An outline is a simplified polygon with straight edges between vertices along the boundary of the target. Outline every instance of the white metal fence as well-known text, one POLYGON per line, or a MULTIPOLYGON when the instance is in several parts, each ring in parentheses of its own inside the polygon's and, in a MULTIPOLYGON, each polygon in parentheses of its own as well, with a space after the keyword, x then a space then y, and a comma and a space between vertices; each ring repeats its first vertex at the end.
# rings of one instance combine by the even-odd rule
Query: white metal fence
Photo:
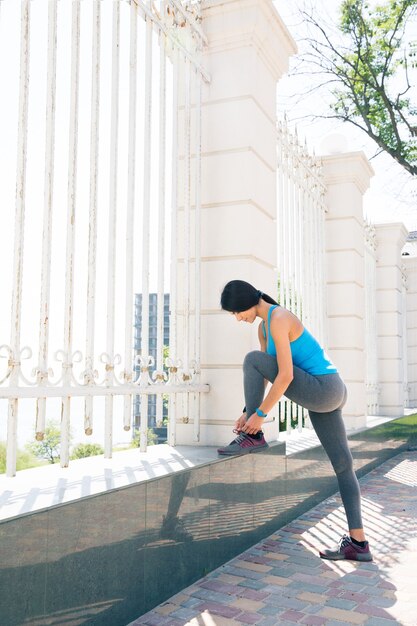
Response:
MULTIPOLYGON (((308 153, 306 146, 301 144, 296 135, 290 132, 286 121, 278 122, 277 133, 278 163, 278 199, 277 216, 278 238, 278 291, 279 303, 297 315, 320 342, 325 343, 325 245, 324 236, 326 207, 324 202, 325 188, 322 178, 320 160, 308 153)), ((279 414, 281 421, 286 421, 287 432, 291 430, 292 424, 297 420, 298 428, 302 429, 302 417, 306 414, 300 407, 284 398, 280 403, 279 414)))
POLYGON ((364 286, 365 304, 365 347, 366 369, 366 402, 368 415, 377 415, 379 408, 379 401, 377 331, 376 319, 377 315, 376 290, 376 265, 377 261, 376 256, 376 234, 375 227, 371 224, 365 221, 364 226, 365 248, 365 282, 364 286))
MULTIPOLYGON (((11 276, 3 271, 1 290, 3 301, 0 344, 0 404, 7 404, 7 475, 15 474, 19 404, 26 398, 32 398, 29 410, 36 414, 36 439, 42 440, 52 398, 61 398, 61 466, 68 466, 74 399, 84 397, 84 407, 77 409, 76 419, 83 418, 85 434, 92 434, 95 420, 104 421, 105 456, 111 457, 114 419, 123 420, 125 431, 131 428, 133 396, 158 395, 157 412, 162 417, 162 394, 169 394, 173 416, 177 397, 194 397, 195 439, 199 436, 198 396, 209 388, 199 383, 199 289, 190 289, 192 280, 199 283, 201 81, 209 79, 201 65, 201 53, 205 38, 201 30, 197 3, 182 4, 179 0, 117 0, 112 2, 68 0, 4 1, 0 17, 2 106, 0 121, 5 152, 1 191, 3 236, 11 240, 1 252, 13 261, 11 276), (158 292, 157 363, 149 357, 149 291, 158 292), (134 293, 142 293, 142 350, 134 359, 133 344, 134 293), (163 308, 165 291, 170 293, 170 340, 168 360, 164 363, 163 308), (184 260, 183 307, 179 318, 178 255, 184 260), (178 232, 179 180, 184 197, 182 233, 178 232), (190 310, 195 314, 195 323, 190 326, 190 310), (179 329, 184 341, 176 342, 179 329), (135 376, 135 361, 139 368, 139 376, 135 376)), ((141 450, 146 449, 148 423, 147 402, 141 401, 141 450)), ((169 428, 169 443, 175 443, 175 418, 169 428)))
POLYGON ((410 397, 411 387, 409 379, 408 362, 409 364, 408 331, 408 320, 407 297, 408 285, 406 268, 403 264, 401 267, 402 281, 401 303, 402 321, 402 375, 404 399, 404 407, 408 408, 411 406, 410 397))

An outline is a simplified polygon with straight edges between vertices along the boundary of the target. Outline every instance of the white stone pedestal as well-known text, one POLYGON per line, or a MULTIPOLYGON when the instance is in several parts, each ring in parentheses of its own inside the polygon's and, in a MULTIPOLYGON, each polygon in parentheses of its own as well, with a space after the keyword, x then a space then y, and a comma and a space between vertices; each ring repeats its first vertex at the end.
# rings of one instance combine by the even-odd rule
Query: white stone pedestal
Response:
MULTIPOLYGON (((201 287, 202 324, 201 345, 202 382, 210 384, 210 393, 201 395, 201 444, 207 445, 228 443, 232 438, 233 423, 240 415, 244 404, 242 370, 243 359, 247 352, 258 347, 257 327, 235 322, 234 317, 220 310, 220 295, 225 284, 232 279, 246 280, 265 292, 275 296, 277 291, 276 256, 276 82, 288 68, 288 57, 296 52, 295 44, 270 0, 208 0, 203 3, 203 29, 210 41, 202 62, 212 78, 211 84, 203 87, 202 131, 202 264, 201 287)), ((185 424, 177 423, 177 443, 192 443, 193 427, 185 424)), ((266 427, 268 437, 279 428, 276 423, 266 427)))
POLYGON ((326 203, 328 210, 326 217, 326 245, 328 352, 339 370, 348 390, 348 399, 344 409, 344 418, 349 429, 355 429, 366 425, 365 359, 364 352, 365 343, 364 294, 364 257, 365 247, 363 213, 363 196, 368 187, 373 171, 363 152, 337 154, 323 157, 325 183, 327 187, 326 203))
POLYGON ((409 386, 408 403, 409 407, 417 407, 417 257, 407 257, 402 257, 402 261, 404 265, 407 282, 407 343, 408 365, 408 382, 409 386))
POLYGON ((408 232, 403 223, 376 224, 377 252, 377 318, 380 392, 379 405, 381 415, 400 416, 404 413, 404 387, 406 360, 403 345, 403 315, 405 314, 403 298, 403 276, 401 251, 406 241, 408 232))

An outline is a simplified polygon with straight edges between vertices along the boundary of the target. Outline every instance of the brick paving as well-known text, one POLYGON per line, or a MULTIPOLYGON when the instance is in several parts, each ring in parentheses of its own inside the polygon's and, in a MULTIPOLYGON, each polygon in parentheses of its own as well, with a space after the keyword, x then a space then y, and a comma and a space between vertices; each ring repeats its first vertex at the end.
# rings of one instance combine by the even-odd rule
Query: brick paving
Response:
POLYGON ((392 625, 417 626, 417 451, 407 451, 389 460, 360 480, 362 490, 364 522, 374 558, 372 563, 337 562, 323 561, 318 556, 318 547, 332 547, 346 530, 344 514, 338 497, 330 498, 275 533, 133 622, 130 626, 234 626, 238 625, 281 626, 338 626, 342 625, 379 626, 392 625))

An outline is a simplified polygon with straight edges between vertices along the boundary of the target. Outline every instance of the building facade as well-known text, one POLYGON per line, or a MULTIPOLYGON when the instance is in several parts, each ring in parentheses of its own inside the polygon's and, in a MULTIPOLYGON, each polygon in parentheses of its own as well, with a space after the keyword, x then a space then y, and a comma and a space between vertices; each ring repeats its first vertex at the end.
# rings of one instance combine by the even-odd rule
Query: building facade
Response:
MULTIPOLYGON (((149 293, 149 354, 154 360, 154 364, 151 369, 151 372, 155 370, 157 358, 157 326, 158 306, 156 293, 149 293)), ((142 294, 135 294, 134 329, 134 358, 141 353, 142 323, 142 294)), ((164 296, 163 339, 164 351, 169 347, 169 295, 167 292, 164 296)), ((148 395, 148 413, 149 427, 154 428, 160 426, 157 422, 156 407, 156 395, 148 395)), ((140 396, 135 396, 133 402, 133 436, 139 431, 140 425, 140 396)), ((163 402, 163 419, 167 419, 168 411, 167 402, 163 402)), ((138 377, 140 368, 138 365, 134 365, 135 376, 138 377)))

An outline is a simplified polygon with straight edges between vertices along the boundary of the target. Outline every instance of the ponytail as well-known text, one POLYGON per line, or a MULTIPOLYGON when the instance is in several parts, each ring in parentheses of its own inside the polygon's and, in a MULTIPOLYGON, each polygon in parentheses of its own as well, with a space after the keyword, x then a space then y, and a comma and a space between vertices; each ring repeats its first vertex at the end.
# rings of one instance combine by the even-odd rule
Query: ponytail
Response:
POLYGON ((267 294, 262 293, 261 296, 262 299, 268 303, 275 305, 278 305, 278 303, 271 297, 267 294))
POLYGON ((249 309, 258 304, 261 298, 268 303, 276 305, 279 304, 268 295, 258 290, 250 284, 245 281, 235 280, 226 284, 221 295, 221 306, 223 310, 238 313, 249 309))

